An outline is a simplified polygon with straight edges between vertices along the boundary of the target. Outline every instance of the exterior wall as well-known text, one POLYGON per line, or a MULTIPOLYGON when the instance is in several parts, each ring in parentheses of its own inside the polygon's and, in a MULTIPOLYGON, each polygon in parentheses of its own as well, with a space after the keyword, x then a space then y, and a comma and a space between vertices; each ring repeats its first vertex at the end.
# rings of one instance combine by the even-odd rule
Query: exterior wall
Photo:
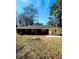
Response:
POLYGON ((49 28, 49 35, 52 35, 52 30, 53 29, 49 28))
POLYGON ((63 28, 49 28, 49 35, 61 35, 62 29, 63 28))
POLYGON ((32 35, 62 35, 61 31, 62 33, 62 28, 58 27, 52 27, 54 28, 42 29, 32 29, 34 30, 30 29, 17 29, 16 33, 17 32, 19 34, 24 34, 29 35, 27 34, 32 35))

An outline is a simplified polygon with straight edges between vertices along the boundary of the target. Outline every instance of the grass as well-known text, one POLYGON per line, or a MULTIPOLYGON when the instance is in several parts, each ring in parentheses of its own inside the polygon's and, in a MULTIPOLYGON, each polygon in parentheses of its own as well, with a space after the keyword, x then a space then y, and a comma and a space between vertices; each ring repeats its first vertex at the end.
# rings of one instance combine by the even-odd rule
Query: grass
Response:
POLYGON ((61 46, 57 45, 51 45, 47 47, 50 49, 57 49, 61 48, 61 46))
POLYGON ((44 36, 39 36, 40 40, 34 40, 30 39, 32 38, 32 35, 22 35, 22 36, 17 34, 16 37, 16 47, 18 48, 15 48, 19 50, 16 51, 16 59, 62 59, 62 55, 61 57, 62 53, 62 49, 61 46, 62 48, 62 43, 60 42, 62 42, 61 38, 51 38, 44 36))

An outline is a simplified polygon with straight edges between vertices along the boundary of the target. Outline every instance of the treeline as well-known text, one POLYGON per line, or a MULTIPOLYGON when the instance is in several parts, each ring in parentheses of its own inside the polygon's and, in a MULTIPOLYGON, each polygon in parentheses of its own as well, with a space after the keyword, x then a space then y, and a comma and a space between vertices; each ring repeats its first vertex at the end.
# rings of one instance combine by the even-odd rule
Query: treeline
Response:
MULTIPOLYGON (((17 20, 16 22, 16 26, 22 26, 35 25, 42 25, 44 24, 37 22, 38 23, 34 23, 34 21, 37 21, 38 17, 38 10, 39 9, 35 8, 34 7, 31 3, 29 6, 25 6, 23 9, 23 12, 20 14, 16 16, 16 20, 17 20)), ((62 0, 56 0, 56 4, 55 2, 50 8, 50 13, 49 20, 47 24, 48 25, 49 25, 57 27, 62 27, 62 0)))

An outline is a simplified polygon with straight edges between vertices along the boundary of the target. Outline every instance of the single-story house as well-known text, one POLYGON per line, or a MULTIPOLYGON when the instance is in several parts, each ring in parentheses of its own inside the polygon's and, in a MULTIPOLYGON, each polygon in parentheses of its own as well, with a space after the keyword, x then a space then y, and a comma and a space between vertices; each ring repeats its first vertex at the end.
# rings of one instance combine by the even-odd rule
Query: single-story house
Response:
POLYGON ((62 35, 62 28, 60 27, 56 27, 44 25, 28 25, 30 26, 19 27, 21 26, 17 27, 16 28, 16 32, 22 35, 24 34, 25 35, 62 35))

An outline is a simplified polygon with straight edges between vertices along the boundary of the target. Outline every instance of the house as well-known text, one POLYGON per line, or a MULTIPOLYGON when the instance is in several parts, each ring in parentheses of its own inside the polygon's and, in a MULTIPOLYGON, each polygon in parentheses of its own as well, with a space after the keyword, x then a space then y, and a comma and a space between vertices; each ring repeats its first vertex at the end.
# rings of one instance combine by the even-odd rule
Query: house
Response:
POLYGON ((28 26, 20 27, 16 27, 16 32, 22 35, 24 34, 25 35, 62 35, 61 31, 62 33, 62 28, 60 27, 56 27, 44 25, 30 25, 28 26))

